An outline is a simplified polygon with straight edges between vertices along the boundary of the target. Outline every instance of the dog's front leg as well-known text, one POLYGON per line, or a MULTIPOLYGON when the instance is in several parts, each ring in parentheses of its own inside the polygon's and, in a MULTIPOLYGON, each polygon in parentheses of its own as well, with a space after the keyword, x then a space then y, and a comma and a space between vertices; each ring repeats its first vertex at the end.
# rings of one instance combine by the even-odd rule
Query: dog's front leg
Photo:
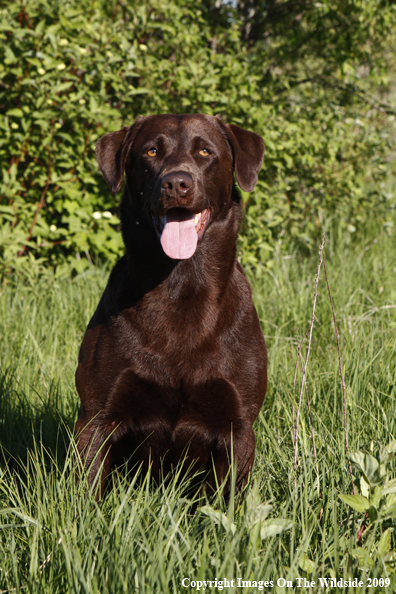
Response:
POLYGON ((96 497, 99 498, 103 493, 111 466, 112 456, 112 433, 115 423, 107 423, 100 419, 99 415, 87 421, 83 416, 76 421, 75 432, 77 449, 81 464, 84 470, 88 472, 88 480, 90 485, 96 492, 96 497))
POLYGON ((235 492, 241 491, 246 484, 253 466, 255 454, 255 437, 252 428, 234 431, 231 425, 231 432, 225 437, 220 438, 212 452, 212 463, 213 469, 207 479, 207 483, 214 489, 218 486, 223 486, 223 496, 229 498, 232 483, 235 483, 235 492), (236 471, 235 479, 233 481, 231 474, 236 471))

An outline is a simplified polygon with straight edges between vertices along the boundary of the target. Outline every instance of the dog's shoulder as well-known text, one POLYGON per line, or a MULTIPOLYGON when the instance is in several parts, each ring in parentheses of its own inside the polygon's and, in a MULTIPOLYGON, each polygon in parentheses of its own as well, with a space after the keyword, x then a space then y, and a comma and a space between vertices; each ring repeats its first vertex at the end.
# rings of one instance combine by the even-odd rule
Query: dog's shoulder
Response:
POLYGON ((112 317, 118 316, 120 312, 129 307, 134 300, 134 289, 127 262, 127 256, 122 256, 112 269, 107 285, 96 310, 89 323, 88 330, 98 325, 107 324, 112 317))

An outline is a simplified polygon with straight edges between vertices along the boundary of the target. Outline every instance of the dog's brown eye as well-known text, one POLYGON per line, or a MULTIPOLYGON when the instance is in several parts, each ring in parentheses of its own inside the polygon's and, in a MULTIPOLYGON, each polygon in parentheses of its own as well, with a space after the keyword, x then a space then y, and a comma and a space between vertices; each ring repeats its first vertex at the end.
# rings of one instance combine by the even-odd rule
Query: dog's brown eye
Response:
POLYGON ((147 151, 147 155, 151 157, 155 157, 157 154, 157 149, 153 148, 151 148, 147 151))
POLYGON ((209 156, 211 154, 209 150, 205 148, 203 149, 202 149, 198 152, 203 156, 209 156))

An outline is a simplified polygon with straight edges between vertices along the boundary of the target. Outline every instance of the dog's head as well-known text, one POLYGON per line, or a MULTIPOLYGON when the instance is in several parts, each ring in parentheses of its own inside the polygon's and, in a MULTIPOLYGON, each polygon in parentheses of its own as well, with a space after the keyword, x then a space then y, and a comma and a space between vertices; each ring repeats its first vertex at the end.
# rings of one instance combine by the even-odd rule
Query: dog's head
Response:
POLYGON ((207 229, 219 216, 221 212, 229 209, 232 200, 233 170, 238 184, 243 191, 252 191, 256 184, 264 153, 264 143, 260 136, 235 125, 227 125, 218 117, 202 115, 157 115, 146 117, 139 117, 133 125, 103 136, 98 142, 96 149, 97 159, 103 175, 113 193, 119 192, 126 171, 129 194, 140 214, 148 220, 159 239, 165 253, 172 259, 186 259, 191 257, 207 229))

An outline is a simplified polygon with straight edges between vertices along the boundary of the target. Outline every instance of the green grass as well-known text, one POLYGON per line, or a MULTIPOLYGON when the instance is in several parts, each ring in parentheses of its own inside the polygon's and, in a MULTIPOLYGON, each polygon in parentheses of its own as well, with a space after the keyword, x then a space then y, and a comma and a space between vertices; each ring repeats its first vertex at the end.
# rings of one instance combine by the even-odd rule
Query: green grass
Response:
MULTIPOLYGON (((320 592, 319 577, 391 578, 388 593, 396 589, 393 531, 387 558, 377 552, 382 532, 396 525, 396 514, 384 521, 374 522, 356 545, 364 515, 343 504, 338 493, 351 493, 343 425, 342 393, 332 316, 322 269, 307 379, 318 458, 318 476, 315 468, 305 394, 299 423, 299 471, 293 469, 292 402, 297 336, 303 336, 310 323, 318 257, 303 261, 295 254, 279 260, 271 271, 251 279, 255 301, 269 349, 269 389, 256 426, 257 453, 253 475, 244 500, 196 502, 185 498, 177 476, 156 487, 146 478, 135 484, 135 477, 120 473, 113 477, 113 489, 97 505, 83 483, 76 484, 71 470, 75 464, 75 450, 68 445, 79 405, 73 381, 80 341, 106 281, 107 272, 95 269, 71 280, 40 279, 32 286, 4 285, 0 295, 0 445, 0 591, 113 593, 122 592, 192 592, 198 589, 181 585, 183 579, 273 581, 264 591, 291 592, 276 585, 278 578, 294 581, 303 576, 317 585, 295 589, 302 592, 320 592), (273 518, 284 518, 293 524, 281 534, 270 536, 276 525, 273 518), (262 505, 270 500, 272 508, 262 505)), ((345 380, 350 450, 369 449, 372 439, 386 445, 396 437, 396 282, 395 237, 382 234, 374 244, 374 228, 362 242, 353 244, 335 233, 326 245, 326 260, 337 318, 345 380)), ((223 592, 241 592, 235 583, 223 592)), ((259 587, 243 587, 243 592, 258 592, 259 587)), ((220 592, 213 583, 205 592, 220 592)), ((371 587, 368 592, 385 590, 371 587)), ((340 587, 337 592, 354 590, 340 587)), ((366 592, 366 585, 355 591, 366 592)))

